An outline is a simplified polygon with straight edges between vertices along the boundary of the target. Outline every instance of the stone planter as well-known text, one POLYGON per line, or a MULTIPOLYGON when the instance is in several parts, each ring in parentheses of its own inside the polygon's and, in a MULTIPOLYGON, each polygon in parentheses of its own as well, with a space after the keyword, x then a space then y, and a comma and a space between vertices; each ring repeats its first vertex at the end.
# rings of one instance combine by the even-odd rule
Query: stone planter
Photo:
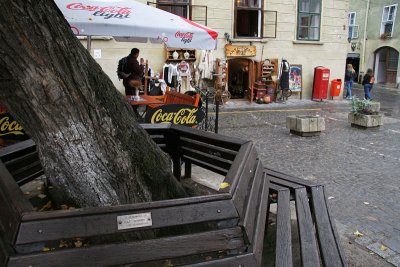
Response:
POLYGON ((319 135, 321 132, 325 130, 325 123, 324 118, 318 116, 302 115, 295 115, 291 116, 286 117, 286 128, 290 129, 290 132, 297 135, 302 136, 307 136, 305 137, 319 135))
POLYGON ((364 109, 365 114, 378 114, 380 111, 380 102, 369 102, 368 106, 364 109))
POLYGON ((382 125, 383 125, 383 115, 379 113, 380 111, 380 102, 370 101, 369 101, 368 105, 364 108, 362 113, 353 114, 355 113, 350 112, 348 116, 348 120, 351 124, 353 126, 363 128, 367 128, 378 127, 382 125))
POLYGON ((348 120, 351 124, 353 126, 364 128, 378 127, 382 125, 383 125, 383 115, 381 114, 374 114, 370 115, 364 114, 357 114, 349 113, 348 118, 348 120))

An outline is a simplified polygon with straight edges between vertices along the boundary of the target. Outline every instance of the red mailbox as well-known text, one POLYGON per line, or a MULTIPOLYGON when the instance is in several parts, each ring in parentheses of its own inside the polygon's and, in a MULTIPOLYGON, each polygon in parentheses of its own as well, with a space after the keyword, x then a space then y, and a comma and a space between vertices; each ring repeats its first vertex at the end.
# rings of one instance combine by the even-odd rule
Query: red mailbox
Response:
POLYGON ((313 99, 326 99, 327 97, 329 80, 330 74, 330 70, 327 68, 320 66, 315 68, 314 73, 313 94, 313 99))

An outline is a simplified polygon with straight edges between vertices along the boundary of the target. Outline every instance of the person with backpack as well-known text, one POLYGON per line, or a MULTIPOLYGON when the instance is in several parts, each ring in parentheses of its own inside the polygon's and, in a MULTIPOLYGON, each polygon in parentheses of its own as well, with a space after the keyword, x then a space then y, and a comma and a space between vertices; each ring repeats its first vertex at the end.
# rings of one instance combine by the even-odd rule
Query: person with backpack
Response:
POLYGON ((352 65, 353 64, 347 64, 347 66, 345 74, 345 81, 347 86, 346 99, 352 99, 352 86, 354 81, 356 77, 356 73, 352 65))
POLYGON ((123 84, 125 88, 125 95, 136 95, 142 84, 141 81, 144 74, 144 61, 142 57, 140 60, 140 65, 137 59, 139 56, 139 49, 133 48, 128 56, 124 58, 122 58, 119 62, 117 71, 118 77, 123 79, 123 84))
POLYGON ((366 74, 365 75, 363 79, 362 85, 364 86, 365 99, 370 100, 372 100, 371 93, 371 92, 375 79, 373 75, 372 69, 368 69, 366 74))

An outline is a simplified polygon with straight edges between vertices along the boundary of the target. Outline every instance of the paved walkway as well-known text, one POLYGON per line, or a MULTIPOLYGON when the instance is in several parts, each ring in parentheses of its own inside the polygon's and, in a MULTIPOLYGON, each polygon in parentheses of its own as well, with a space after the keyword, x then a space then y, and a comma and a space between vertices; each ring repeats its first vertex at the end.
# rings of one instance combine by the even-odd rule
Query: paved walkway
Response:
MULTIPOLYGON (((400 266, 400 176, 400 116, 399 110, 400 96, 399 91, 374 88, 373 97, 380 101, 385 116, 384 125, 378 129, 361 130, 350 126, 347 120, 347 115, 350 110, 350 101, 342 100, 318 102, 307 100, 289 100, 287 104, 251 105, 232 104, 222 107, 220 115, 220 133, 251 140, 256 144, 264 165, 309 180, 325 184, 328 197, 328 201, 349 260, 350 266, 400 266), (305 138, 290 134, 285 125, 286 115, 319 115, 324 117, 326 122, 326 130, 318 137, 305 138), (362 234, 356 236, 357 231, 362 234)), ((355 89, 356 95, 362 95, 362 90, 355 89)))

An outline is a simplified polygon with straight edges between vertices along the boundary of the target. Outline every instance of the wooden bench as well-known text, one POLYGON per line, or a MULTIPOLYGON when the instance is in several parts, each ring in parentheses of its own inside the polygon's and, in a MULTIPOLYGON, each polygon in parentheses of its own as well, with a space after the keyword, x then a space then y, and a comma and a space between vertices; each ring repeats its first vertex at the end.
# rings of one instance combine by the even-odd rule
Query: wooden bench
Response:
MULTIPOLYGON (((180 92, 167 91, 164 96, 164 102, 162 105, 170 104, 185 104, 192 105, 197 107, 199 104, 200 99, 200 95, 198 94, 194 97, 191 96, 186 94, 178 93, 180 92)), ((152 104, 147 106, 150 108, 154 108, 160 106, 162 106, 159 104, 152 104)), ((159 98, 161 97, 157 96, 155 97, 159 98)))
POLYGON ((277 203, 277 210, 275 266, 284 267, 293 266, 292 252, 294 244, 292 244, 291 214, 290 203, 294 202, 296 207, 297 221, 302 266, 312 267, 315 266, 347 266, 344 253, 340 244, 340 239, 335 228, 334 223, 329 211, 323 186, 312 182, 287 175, 281 172, 266 168, 264 172, 270 181, 270 195, 278 197, 269 199, 268 212, 271 205, 277 203))
MULTIPOLYGON (((265 227, 270 206, 278 203, 275 266, 280 267, 292 266, 292 252, 290 208, 290 202, 295 202, 296 206, 303 266, 347 266, 325 199, 323 187, 270 169, 264 168, 252 142, 226 137, 181 126, 164 124, 148 124, 143 126, 157 145, 171 156, 173 163, 173 174, 181 180, 181 163, 185 161, 185 176, 190 178, 193 164, 225 176, 223 183, 227 185, 213 194, 181 199, 107 207, 87 208, 65 211, 36 212, 18 187, 42 174, 42 168, 38 160, 34 142, 30 140, 0 150, 0 253, 0 266, 102 266, 132 264, 136 266, 164 266, 168 265, 193 266, 261 266, 264 236, 265 227), (59 240, 70 240, 77 237, 86 238, 91 236, 114 235, 121 234, 115 225, 118 216, 138 213, 150 213, 154 224, 144 229, 174 229, 174 235, 162 236, 155 239, 93 245, 83 249, 76 248, 58 249, 43 253, 42 249, 45 244, 59 240), (193 224, 202 224, 209 230, 191 233, 183 231, 193 224), (23 163, 28 157, 28 161, 29 168, 23 163)), ((130 232, 140 231, 140 228, 124 230, 130 232)))
MULTIPOLYGON (((137 266, 260 266, 262 253, 269 187, 269 183, 263 172, 264 168, 258 157, 254 146, 251 142, 217 135, 180 126, 161 124, 153 125, 142 125, 159 147, 171 155, 174 167, 174 174, 180 179, 181 160, 188 160, 205 168, 226 175, 224 183, 228 185, 212 194, 179 199, 115 206, 80 208, 73 210, 56 210, 45 212, 36 212, 20 189, 7 167, 11 165, 7 159, 25 157, 20 151, 35 151, 34 142, 26 143, 22 146, 8 148, 8 158, 3 158, 0 164, 0 238, 0 266, 117 266, 129 264, 137 266), (111 241, 107 238, 101 243, 90 243, 91 237, 116 237, 122 234, 154 229, 158 233, 156 238, 152 237, 122 242, 111 241), (146 227, 118 229, 118 218, 134 214, 150 215, 152 223, 146 227), (77 237, 90 244, 84 248, 58 248, 59 240, 73 241, 77 237), (198 225, 196 231, 188 231, 192 225, 198 225), (47 253, 42 251, 44 247, 52 248, 47 253)), ((27 177, 32 177, 32 173, 26 173, 27 177)))

